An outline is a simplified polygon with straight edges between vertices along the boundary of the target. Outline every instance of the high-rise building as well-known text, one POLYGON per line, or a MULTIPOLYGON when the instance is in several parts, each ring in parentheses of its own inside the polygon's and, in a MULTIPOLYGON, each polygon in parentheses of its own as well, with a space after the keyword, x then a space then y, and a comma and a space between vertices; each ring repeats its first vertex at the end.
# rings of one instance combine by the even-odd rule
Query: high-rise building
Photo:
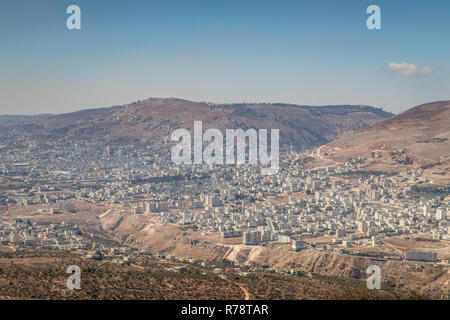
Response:
POLYGON ((305 248, 306 248, 305 242, 301 240, 293 240, 292 243, 292 250, 297 252, 303 250, 305 248))
POLYGON ((435 252, 427 251, 406 251, 406 260, 420 261, 427 262, 436 262, 437 260, 437 255, 435 252))

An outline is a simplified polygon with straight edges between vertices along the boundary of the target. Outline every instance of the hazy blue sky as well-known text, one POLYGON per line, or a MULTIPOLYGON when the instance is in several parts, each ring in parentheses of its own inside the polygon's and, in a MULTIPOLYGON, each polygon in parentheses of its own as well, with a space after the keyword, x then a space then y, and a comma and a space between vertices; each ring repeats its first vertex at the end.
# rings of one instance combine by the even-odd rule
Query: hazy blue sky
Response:
POLYGON ((150 97, 176 97, 198 101, 225 102, 283 102, 314 105, 335 104, 369 104, 397 112, 421 103, 450 98, 450 0, 421 1, 407 0, 290 1, 210 0, 161 1, 51 0, 2 0, 0 4, 0 114, 62 113, 87 108, 116 105, 150 97), (381 6, 382 30, 369 31, 366 26, 366 9, 371 3, 381 6), (66 8, 72 4, 80 5, 82 12, 82 30, 66 29, 66 8))

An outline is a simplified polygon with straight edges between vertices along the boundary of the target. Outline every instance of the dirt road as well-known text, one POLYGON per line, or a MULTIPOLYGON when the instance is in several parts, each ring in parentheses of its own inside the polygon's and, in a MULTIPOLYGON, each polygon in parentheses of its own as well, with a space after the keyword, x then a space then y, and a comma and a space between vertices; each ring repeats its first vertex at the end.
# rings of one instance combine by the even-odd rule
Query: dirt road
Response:
POLYGON ((248 291, 243 285, 239 283, 235 283, 232 281, 226 278, 227 277, 223 274, 220 274, 219 277, 228 282, 235 285, 238 285, 242 291, 243 291, 245 296, 244 300, 250 300, 250 295, 248 291))

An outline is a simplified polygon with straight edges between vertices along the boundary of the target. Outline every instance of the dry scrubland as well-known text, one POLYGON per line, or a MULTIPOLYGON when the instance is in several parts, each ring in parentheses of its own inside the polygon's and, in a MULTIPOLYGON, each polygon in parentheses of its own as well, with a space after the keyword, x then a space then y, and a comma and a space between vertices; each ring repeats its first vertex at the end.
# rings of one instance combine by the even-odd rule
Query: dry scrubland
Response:
POLYGON ((299 276, 260 273, 245 277, 234 274, 219 276, 204 268, 188 265, 187 272, 179 273, 166 271, 167 263, 155 260, 149 261, 145 267, 125 266, 118 266, 105 261, 83 260, 66 252, 58 251, 39 251, 41 252, 0 253, 0 299, 244 299, 247 293, 249 299, 409 299, 424 298, 419 295, 385 287, 380 290, 368 290, 363 281, 327 276, 297 277, 299 276), (68 276, 65 272, 67 265, 78 264, 82 271, 81 289, 72 291, 66 288, 66 280, 68 276))

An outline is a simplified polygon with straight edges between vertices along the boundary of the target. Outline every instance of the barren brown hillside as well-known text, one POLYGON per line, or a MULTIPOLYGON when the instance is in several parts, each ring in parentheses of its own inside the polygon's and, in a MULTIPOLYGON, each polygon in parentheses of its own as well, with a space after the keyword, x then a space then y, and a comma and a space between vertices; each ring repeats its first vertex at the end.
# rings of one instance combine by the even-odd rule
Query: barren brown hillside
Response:
POLYGON ((432 181, 438 181, 445 184, 450 182, 449 166, 450 160, 450 100, 425 104, 415 107, 392 118, 378 123, 373 126, 336 140, 321 148, 320 154, 325 160, 342 162, 351 157, 364 157, 368 159, 365 164, 365 168, 377 170, 399 170, 410 167, 423 169, 432 181), (379 157, 370 153, 379 151, 379 157))
POLYGON ((91 139, 104 139, 113 143, 129 142, 136 143, 150 143, 154 141, 168 141, 172 132, 176 129, 183 128, 192 129, 195 121, 202 121, 204 130, 211 128, 217 128, 221 130, 242 128, 269 129, 280 129, 280 148, 287 148, 291 146, 298 150, 310 149, 331 141, 342 135, 368 127, 393 115, 375 107, 346 105, 315 107, 276 103, 266 103, 216 104, 201 102, 195 102, 172 98, 168 99, 158 98, 151 98, 146 100, 116 107, 84 110, 76 112, 51 116, 26 124, 26 130, 33 130, 35 135, 43 134, 48 138, 91 139))

